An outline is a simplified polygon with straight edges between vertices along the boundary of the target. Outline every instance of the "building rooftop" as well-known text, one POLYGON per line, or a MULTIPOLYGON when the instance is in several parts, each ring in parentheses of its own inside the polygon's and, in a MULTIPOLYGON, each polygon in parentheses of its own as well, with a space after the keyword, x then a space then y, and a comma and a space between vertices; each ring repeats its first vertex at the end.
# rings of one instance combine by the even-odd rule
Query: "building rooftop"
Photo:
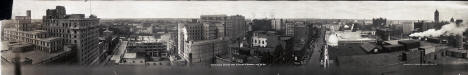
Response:
MULTIPOLYGON (((32 64, 37 64, 43 61, 45 61, 49 59, 53 59, 52 58, 56 57, 65 53, 71 52, 72 51, 66 48, 64 48, 64 50, 59 52, 49 53, 50 52, 45 52, 38 50, 33 50, 19 53, 21 58, 23 58, 20 60, 27 60, 24 58, 30 59, 32 60, 32 64)), ((17 53, 12 52, 14 51, 9 50, 7 51, 2 51, 1 53, 2 58, 4 58, 9 61, 12 61, 15 56, 15 54, 19 54, 17 53)))
POLYGON ((47 33, 47 31, 43 30, 38 30, 24 31, 18 30, 15 28, 6 28, 3 30, 14 31, 26 33, 36 34, 41 33, 47 33))
POLYGON ((390 40, 388 41, 384 41, 384 43, 390 45, 394 45, 398 44, 398 40, 390 40))
POLYGON ((280 40, 289 40, 293 38, 289 36, 280 36, 280 38, 279 36, 280 40))
POLYGON ((347 56, 360 55, 364 55, 366 54, 362 48, 359 46, 362 44, 354 43, 352 44, 346 44, 340 45, 333 47, 328 47, 330 59, 335 59, 340 56, 347 56))
POLYGON ((215 39, 211 40, 205 40, 193 41, 193 44, 206 44, 219 41, 224 41, 221 39, 215 39))
POLYGON ((417 43, 421 42, 420 41, 414 40, 400 40, 397 42, 404 44, 417 43))
POLYGON ((99 40, 105 40, 105 38, 103 37, 98 37, 99 40))
POLYGON ((136 58, 137 57, 137 53, 125 53, 123 58, 136 58))
POLYGON ((371 52, 373 49, 377 47, 377 45, 372 43, 363 43, 361 46, 362 49, 367 52, 371 52))
POLYGON ((8 47, 9 41, 2 41, 0 46, 1 50, 1 51, 8 50, 8 47))
POLYGON ((397 64, 401 62, 398 59, 398 52, 394 52, 396 53, 388 53, 376 54, 362 55, 344 56, 339 56, 337 59, 339 65, 342 66, 348 66, 365 67, 378 67, 389 66, 393 64, 397 64))
POLYGON ((256 31, 253 31, 254 34, 257 34, 257 36, 272 36, 277 34, 277 32, 275 31, 265 31, 260 30, 256 31))
POLYGON ((138 36, 137 38, 138 40, 139 41, 134 43, 148 43, 161 42, 157 40, 159 39, 157 39, 152 36, 138 36))
POLYGON ((446 50, 453 52, 464 53, 468 53, 468 50, 465 50, 457 48, 449 48, 446 50))
POLYGON ((339 41, 361 41, 376 40, 373 38, 365 37, 361 37, 361 31, 351 32, 343 31, 334 32, 338 35, 337 36, 339 41))
POLYGON ((49 41, 57 39, 61 39, 61 37, 51 37, 47 38, 42 38, 41 40, 45 41, 49 41))

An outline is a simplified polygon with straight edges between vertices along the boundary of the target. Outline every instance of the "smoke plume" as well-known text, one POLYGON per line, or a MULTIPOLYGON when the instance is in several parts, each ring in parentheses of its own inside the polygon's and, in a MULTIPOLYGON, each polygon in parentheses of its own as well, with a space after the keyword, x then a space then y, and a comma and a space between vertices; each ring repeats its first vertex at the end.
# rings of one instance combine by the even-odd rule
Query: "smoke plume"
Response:
POLYGON ((430 29, 426 31, 422 32, 414 33, 408 36, 413 37, 438 37, 442 35, 460 35, 464 32, 466 31, 467 27, 467 26, 462 25, 462 24, 458 26, 454 23, 450 23, 450 24, 443 25, 439 30, 434 29, 430 29))

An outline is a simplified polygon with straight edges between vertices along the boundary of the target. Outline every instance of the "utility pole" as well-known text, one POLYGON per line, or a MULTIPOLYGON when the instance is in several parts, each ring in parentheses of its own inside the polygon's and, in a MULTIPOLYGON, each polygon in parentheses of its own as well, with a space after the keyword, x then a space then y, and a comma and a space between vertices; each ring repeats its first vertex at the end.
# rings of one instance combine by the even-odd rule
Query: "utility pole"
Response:
POLYGON ((21 75, 21 62, 20 64, 21 60, 19 53, 15 53, 14 64, 14 69, 15 75, 21 75))

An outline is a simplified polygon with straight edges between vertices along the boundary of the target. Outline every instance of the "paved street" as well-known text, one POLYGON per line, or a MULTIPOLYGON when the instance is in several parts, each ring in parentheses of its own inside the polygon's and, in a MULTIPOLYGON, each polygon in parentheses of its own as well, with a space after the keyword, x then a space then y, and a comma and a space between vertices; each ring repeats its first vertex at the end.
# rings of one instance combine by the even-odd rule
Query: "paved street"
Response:
POLYGON ((314 42, 310 45, 313 45, 311 49, 313 50, 313 52, 310 58, 307 63, 307 66, 314 67, 320 67, 321 50, 322 46, 323 47, 325 40, 325 28, 321 28, 319 35, 319 38, 316 38, 314 42))

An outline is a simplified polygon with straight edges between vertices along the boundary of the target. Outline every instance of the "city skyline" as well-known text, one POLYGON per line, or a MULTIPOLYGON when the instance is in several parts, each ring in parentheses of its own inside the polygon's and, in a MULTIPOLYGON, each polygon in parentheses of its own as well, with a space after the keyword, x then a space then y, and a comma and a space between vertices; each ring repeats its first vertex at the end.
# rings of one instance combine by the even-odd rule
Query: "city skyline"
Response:
POLYGON ((44 10, 51 9, 58 5, 67 7, 67 14, 75 14, 80 13, 88 15, 91 13, 98 16, 100 18, 196 18, 202 15, 222 14, 231 15, 235 15, 237 14, 245 16, 248 18, 309 18, 332 19, 368 19, 381 17, 393 20, 433 20, 433 14, 435 10, 440 11, 440 20, 449 20, 452 16, 456 19, 468 19, 468 16, 463 14, 468 12, 468 5, 464 2, 435 2, 431 1, 415 2, 379 2, 375 1, 363 2, 356 2, 344 1, 332 2, 326 1, 322 2, 312 1, 292 2, 282 1, 267 2, 255 1, 241 1, 237 2, 229 1, 213 1, 199 2, 195 1, 191 2, 163 1, 85 1, 46 1, 24 0, 14 1, 13 16, 23 16, 25 10, 32 10, 32 19, 41 19, 45 14, 44 10), (108 13, 110 12, 119 12, 117 13, 108 13), (92 6, 91 10, 88 9, 92 6))
POLYGON ((324 74, 345 75, 349 74, 370 75, 405 74, 439 74, 444 75, 461 74, 467 71, 468 60, 467 25, 468 2, 390 2, 364 1, 360 2, 342 1, 332 2, 328 1, 322 2, 307 1, 291 2, 281 1, 270 2, 250 1, 244 2, 222 1, 216 2, 212 1, 204 2, 134 1, 96 1, 86 0, 64 1, 21 0, 16 1, 13 10, 14 19, 1 21, 1 55, 2 75, 21 75, 40 74, 51 75, 67 73, 74 74, 105 75, 109 74, 120 75, 149 74, 238 74, 243 75, 255 74, 290 74, 294 75, 309 74, 324 74))

